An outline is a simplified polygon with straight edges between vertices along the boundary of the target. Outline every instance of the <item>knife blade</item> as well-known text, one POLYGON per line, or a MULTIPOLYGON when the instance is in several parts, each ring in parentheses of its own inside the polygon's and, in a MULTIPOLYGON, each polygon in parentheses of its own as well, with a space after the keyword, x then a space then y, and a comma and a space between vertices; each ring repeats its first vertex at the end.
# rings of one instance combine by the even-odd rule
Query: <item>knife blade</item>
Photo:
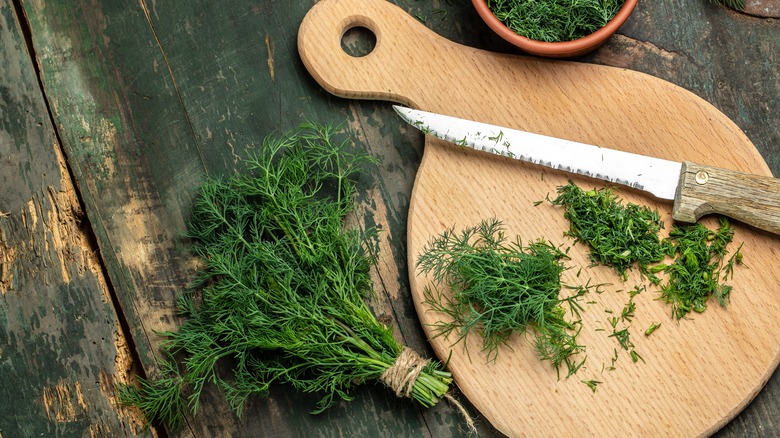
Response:
POLYGON ((677 221, 691 223, 705 215, 715 213, 722 214, 760 229, 780 235, 780 179, 752 174, 685 161, 678 162, 561 139, 395 105, 394 109, 402 119, 424 133, 459 145, 540 165, 624 185, 648 192, 660 199, 673 201, 672 218, 677 221))

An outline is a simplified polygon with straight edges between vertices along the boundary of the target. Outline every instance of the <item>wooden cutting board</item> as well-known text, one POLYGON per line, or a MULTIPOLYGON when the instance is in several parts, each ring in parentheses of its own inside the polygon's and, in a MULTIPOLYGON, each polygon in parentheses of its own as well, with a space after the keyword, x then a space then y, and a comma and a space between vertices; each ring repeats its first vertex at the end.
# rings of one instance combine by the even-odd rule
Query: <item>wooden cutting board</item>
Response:
MULTIPOLYGON (((418 315, 440 360, 447 360, 460 390, 496 428, 510 436, 699 436, 713 433, 745 407, 771 376, 780 359, 780 270, 775 268, 780 250, 778 237, 736 224, 734 250, 741 241, 747 268, 738 269, 730 282, 734 287, 730 305, 724 310, 713 302, 705 312, 680 321, 672 319, 670 306, 658 300, 657 288, 650 287, 634 299, 638 310, 630 327, 631 339, 643 360, 635 364, 610 335, 609 311, 619 313, 628 300, 628 291, 641 282, 636 274, 623 281, 609 268, 589 266, 586 249, 562 236, 568 225, 560 209, 547 203, 533 206, 571 179, 583 188, 604 187, 600 182, 480 153, 470 152, 427 136, 424 155, 415 183, 408 220, 408 252, 410 271, 427 241, 451 226, 460 229, 492 216, 505 223, 509 236, 519 235, 525 243, 540 238, 572 248, 564 281, 570 284, 606 284, 600 292, 587 294, 580 342, 586 346, 587 362, 573 377, 558 379, 552 366, 535 358, 530 334, 514 336, 493 363, 487 363, 477 336, 468 338, 469 357, 463 343, 455 345, 430 331, 430 324, 443 317, 424 306, 421 293, 430 280, 412 271, 411 288, 418 315), (649 337, 642 334, 652 322, 662 326, 649 337), (600 380, 595 393, 581 381, 600 380), (614 370, 608 371, 617 348, 618 358, 614 370)), ((618 68, 496 54, 459 45, 438 36, 396 6, 381 0, 323 0, 313 6, 299 30, 299 52, 310 74, 329 92, 345 98, 386 100, 421 109, 667 159, 697 161, 743 171, 772 175, 759 153, 737 126, 710 104, 680 87, 647 75, 618 68), (359 25, 376 34, 376 48, 365 57, 352 57, 340 49, 343 32, 359 25)), ((672 206, 626 188, 618 192, 624 200, 657 208, 670 229, 672 206)), ((716 222, 711 217, 703 222, 712 228, 716 222)))

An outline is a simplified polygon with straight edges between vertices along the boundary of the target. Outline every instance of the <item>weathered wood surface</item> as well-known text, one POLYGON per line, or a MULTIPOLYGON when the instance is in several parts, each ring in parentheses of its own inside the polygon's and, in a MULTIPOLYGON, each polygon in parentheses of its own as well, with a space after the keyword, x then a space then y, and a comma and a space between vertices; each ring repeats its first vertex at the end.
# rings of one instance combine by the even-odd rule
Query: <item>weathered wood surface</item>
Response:
POLYGON ((745 3, 744 13, 760 17, 776 18, 780 18, 780 0, 747 0, 745 3))
MULTIPOLYGON (((191 276, 195 263, 180 238, 195 187, 204 175, 231 172, 248 144, 257 144, 269 132, 287 129, 307 120, 343 124, 344 133, 384 161, 371 181, 365 180, 356 223, 382 226, 381 257, 375 273, 380 297, 372 304, 377 314, 393 319, 399 337, 411 347, 430 355, 410 299, 405 247, 406 215, 413 181, 421 155, 423 137, 403 127, 386 103, 354 102, 331 97, 308 76, 295 51, 298 24, 314 2, 122 2, 22 1, 23 15, 6 6, 2 16, 29 21, 34 61, 42 70, 43 95, 30 75, 0 76, 0 84, 27 85, 27 99, 12 105, 19 115, 49 124, 42 94, 49 103, 61 145, 52 140, 54 131, 37 133, 40 149, 14 153, 11 160, 49 169, 47 183, 8 167, 6 153, 30 127, 15 124, 9 134, 14 142, 2 141, 2 175, 13 189, 2 192, 0 211, 12 213, 0 221, 3 231, 3 258, 32 239, 20 220, 30 199, 39 199, 38 208, 52 210, 48 186, 64 191, 54 147, 63 148, 85 207, 84 213, 108 278, 107 289, 116 293, 116 311, 104 296, 98 270, 78 271, 79 262, 66 263, 71 278, 87 283, 82 301, 69 299, 45 313, 60 321, 79 320, 96 344, 76 340, 80 329, 64 324, 56 343, 40 315, 41 278, 17 274, 15 288, 37 292, 4 296, 4 315, 19 315, 20 309, 30 309, 26 320, 6 318, 1 370, 19 383, 28 403, 3 382, 0 429, 3 436, 29 435, 28 430, 70 436, 90 434, 90 412, 101 412, 113 433, 131 420, 116 410, 107 391, 104 402, 88 409, 78 404, 77 389, 56 394, 62 416, 47 417, 46 405, 35 402, 39 387, 56 387, 62 375, 67 388, 100 388, 96 375, 105 375, 109 386, 130 368, 127 363, 113 364, 116 353, 117 312, 127 323, 138 367, 153 376, 158 338, 153 331, 175 326, 174 298, 191 276), (30 365, 32 355, 49 350, 62 374, 30 365), (33 349, 34 334, 50 342, 46 348, 33 349), (70 418, 70 405, 80 414, 70 418)), ((717 106, 746 132, 776 175, 780 173, 780 71, 780 25, 777 21, 746 16, 701 0, 677 0, 670 2, 641 2, 628 22, 606 46, 582 60, 644 71, 687 88, 717 106)), ((446 403, 425 412, 376 384, 357 391, 355 399, 314 418, 307 413, 317 399, 285 388, 276 388, 269 399, 253 399, 241 420, 234 418, 216 390, 209 393, 183 436, 465 436, 459 417, 446 403)), ((397 0, 397 4, 450 40, 492 50, 513 52, 480 22, 469 2, 397 0)), ((753 403, 717 436, 763 436, 780 434, 780 379, 776 374, 753 403)), ((0 68, 25 57, 22 36, 6 38, 8 26, 3 28, 0 68)), ((480 431, 483 436, 496 435, 483 421, 480 431)), ((31 263, 44 263, 31 248, 31 263)))
POLYGON ((99 258, 92 244, 92 234, 83 212, 47 110, 14 8, 9 1, 0 1, 0 351, 0 437, 81 436, 106 437, 140 433, 142 424, 131 413, 117 406, 113 390, 116 382, 127 382, 132 365, 126 337, 115 309, 99 258))

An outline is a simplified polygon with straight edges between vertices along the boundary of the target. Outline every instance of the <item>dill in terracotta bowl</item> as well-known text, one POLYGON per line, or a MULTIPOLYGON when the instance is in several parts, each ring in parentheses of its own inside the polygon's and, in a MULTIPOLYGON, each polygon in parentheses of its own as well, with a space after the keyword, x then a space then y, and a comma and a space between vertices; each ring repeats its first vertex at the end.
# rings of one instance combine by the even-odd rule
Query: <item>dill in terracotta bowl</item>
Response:
POLYGON ((580 56, 590 52, 601 46, 629 17, 639 0, 472 0, 473 5, 486 24, 502 38, 529 54, 554 58, 568 58, 580 56))

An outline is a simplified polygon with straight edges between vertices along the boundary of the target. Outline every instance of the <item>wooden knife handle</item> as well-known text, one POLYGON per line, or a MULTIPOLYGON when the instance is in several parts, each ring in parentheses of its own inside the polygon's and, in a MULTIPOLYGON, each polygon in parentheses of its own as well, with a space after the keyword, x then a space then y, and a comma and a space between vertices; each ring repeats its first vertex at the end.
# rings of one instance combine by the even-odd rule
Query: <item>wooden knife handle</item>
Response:
POLYGON ((780 235, 780 179, 734 171, 687 162, 684 161, 675 200, 672 215, 675 220, 686 222, 694 222, 706 214, 719 213, 753 226, 780 235))

